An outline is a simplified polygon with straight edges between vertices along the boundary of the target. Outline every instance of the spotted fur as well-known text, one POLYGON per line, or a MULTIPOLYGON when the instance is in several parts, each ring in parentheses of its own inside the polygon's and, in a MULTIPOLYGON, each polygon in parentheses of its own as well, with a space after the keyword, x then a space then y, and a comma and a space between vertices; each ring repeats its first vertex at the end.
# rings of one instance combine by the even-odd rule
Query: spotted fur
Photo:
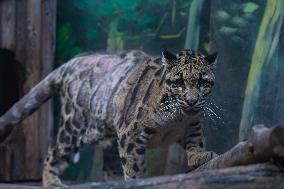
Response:
POLYGON ((215 66, 216 54, 205 56, 187 49, 182 51, 175 55, 165 49, 161 58, 153 58, 141 51, 134 51, 114 55, 104 54, 89 54, 76 57, 51 73, 37 85, 5 114, 0 119, 0 131, 4 131, 24 119, 55 94, 60 93, 62 106, 60 127, 55 144, 49 148, 44 164, 43 173, 43 186, 64 186, 58 177, 68 166, 73 161, 77 161, 80 148, 87 144, 110 145, 114 143, 117 145, 125 179, 146 177, 146 170, 144 157, 146 149, 163 145, 168 145, 174 142, 179 142, 187 152, 188 165, 193 169, 209 160, 213 157, 213 152, 205 152, 204 147, 204 136, 202 120, 204 103, 213 86, 214 78, 213 70, 215 66))

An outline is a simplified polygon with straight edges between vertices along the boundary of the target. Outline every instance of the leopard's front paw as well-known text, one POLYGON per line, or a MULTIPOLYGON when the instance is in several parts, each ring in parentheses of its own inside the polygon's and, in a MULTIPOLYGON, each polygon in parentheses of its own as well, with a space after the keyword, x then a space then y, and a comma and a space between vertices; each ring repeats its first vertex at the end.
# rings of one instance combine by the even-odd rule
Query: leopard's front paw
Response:
POLYGON ((194 152, 189 152, 187 153, 187 157, 189 169, 191 171, 204 164, 214 158, 219 156, 217 154, 211 151, 202 152, 198 151, 192 151, 194 152))

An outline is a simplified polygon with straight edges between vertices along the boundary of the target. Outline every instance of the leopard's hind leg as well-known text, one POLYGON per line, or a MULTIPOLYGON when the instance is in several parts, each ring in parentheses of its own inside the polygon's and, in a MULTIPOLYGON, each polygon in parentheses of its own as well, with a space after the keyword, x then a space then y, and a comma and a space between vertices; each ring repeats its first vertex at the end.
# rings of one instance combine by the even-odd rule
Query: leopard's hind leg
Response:
POLYGON ((145 161, 145 152, 149 139, 153 137, 156 132, 155 130, 149 127, 145 127, 145 128, 139 135, 135 137, 131 137, 129 133, 123 133, 119 135, 118 134, 119 153, 124 175, 125 180, 127 180, 139 178, 143 178, 147 176, 147 173, 145 161))
POLYGON ((78 137, 69 135, 69 134, 66 130, 60 129, 56 143, 56 144, 49 148, 47 156, 44 163, 43 174, 43 186, 49 186, 64 187, 65 185, 60 181, 59 176, 68 166, 73 160, 74 162, 74 155, 78 154, 79 148, 79 147, 74 144, 72 144, 77 142, 77 138, 78 137))
POLYGON ((112 145, 108 146, 103 149, 103 164, 104 180, 107 181, 114 180, 118 180, 123 178, 123 171, 121 165, 118 149, 118 145, 116 140, 113 140, 112 145))
POLYGON ((63 107, 61 117, 61 121, 60 128, 57 135, 56 143, 49 147, 48 153, 44 163, 43 174, 43 186, 49 186, 62 187, 66 186, 60 181, 59 176, 68 166, 72 162, 77 161, 73 158, 75 158, 82 144, 80 136, 83 131, 84 133, 84 125, 78 123, 85 123, 79 118, 83 117, 79 115, 82 114, 77 112, 73 109, 71 114, 66 114, 63 107))

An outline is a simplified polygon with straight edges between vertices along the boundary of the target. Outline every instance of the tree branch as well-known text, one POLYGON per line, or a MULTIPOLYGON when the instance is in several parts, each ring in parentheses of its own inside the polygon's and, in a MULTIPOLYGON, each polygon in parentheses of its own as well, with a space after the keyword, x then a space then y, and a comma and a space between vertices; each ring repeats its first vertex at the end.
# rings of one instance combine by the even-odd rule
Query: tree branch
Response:
POLYGON ((275 163, 281 166, 284 166, 284 123, 280 123, 277 127, 267 128, 262 125, 258 125, 254 126, 252 132, 252 136, 246 141, 239 143, 230 150, 219 156, 213 159, 201 166, 193 171, 199 171, 211 169, 217 169, 235 166, 252 164, 270 161, 270 160, 274 160, 275 163))

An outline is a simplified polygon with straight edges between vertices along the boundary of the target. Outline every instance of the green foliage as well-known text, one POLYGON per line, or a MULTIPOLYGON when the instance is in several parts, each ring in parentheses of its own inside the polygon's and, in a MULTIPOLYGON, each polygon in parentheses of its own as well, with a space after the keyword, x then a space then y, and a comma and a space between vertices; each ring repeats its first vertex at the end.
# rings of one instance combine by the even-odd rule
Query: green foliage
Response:
MULTIPOLYGON (((71 42, 77 47, 81 46, 89 50, 99 48, 100 50, 111 49, 115 51, 129 48, 128 43, 137 47, 142 46, 159 51, 164 48, 163 41, 167 41, 167 42, 175 40, 175 44, 181 47, 185 44, 182 41, 185 32, 186 21, 188 17, 188 10, 193 0, 79 0, 73 0, 68 5, 59 2, 59 6, 70 12, 67 18, 72 34, 72 38, 71 42), (158 43, 152 44, 153 39, 159 40, 158 43), (119 40, 114 40, 115 38, 119 38, 119 40), (76 44, 80 41, 80 45, 76 44)), ((59 53, 64 57, 71 57, 65 54, 59 53)), ((68 23, 64 22, 60 24, 60 27, 68 23)))
MULTIPOLYGON (((153 4, 160 5, 164 6, 170 2, 167 0, 151 0, 152 5, 153 4)), ((146 2, 149 3, 151 2, 146 2)))
POLYGON ((194 0, 188 0, 184 1, 177 1, 178 7, 181 9, 185 9, 183 8, 187 9, 190 8, 193 1, 194 0))
POLYGON ((220 33, 221 33, 225 35, 231 35, 237 32, 237 28, 234 28, 226 26, 223 26, 219 29, 220 33))
POLYGON ((245 21, 247 20, 239 16, 236 16, 232 18, 231 22, 234 26, 239 27, 246 27, 248 23, 249 22, 245 21))
POLYGON ((90 40, 96 37, 98 33, 98 29, 94 28, 92 28, 89 30, 88 31, 86 34, 86 38, 90 40))
POLYGON ((218 20, 219 18, 219 20, 224 22, 225 21, 229 20, 231 16, 227 11, 223 10, 219 10, 219 12, 218 10, 216 14, 217 18, 218 20))
POLYGON ((246 13, 252 13, 256 11, 259 7, 259 5, 253 2, 248 2, 244 4, 243 7, 243 12, 246 13))
POLYGON ((208 52, 208 54, 212 52, 212 48, 213 48, 211 43, 207 42, 204 42, 203 45, 203 49, 204 49, 207 54, 208 52))
POLYGON ((95 1, 93 0, 79 0, 81 1, 73 0, 74 4, 79 10, 87 12, 87 13, 96 18, 109 17, 113 17, 113 19, 119 19, 122 17, 125 19, 133 19, 136 15, 136 8, 142 0, 122 0, 124 1, 118 0, 104 0, 106 1, 100 0, 95 1))
POLYGON ((70 24, 68 23, 66 23, 59 28, 57 32, 56 45, 56 56, 59 60, 60 61, 65 61, 65 60, 75 56, 75 55, 84 51, 84 49, 78 46, 77 41, 73 35, 72 34, 72 29, 70 24))

